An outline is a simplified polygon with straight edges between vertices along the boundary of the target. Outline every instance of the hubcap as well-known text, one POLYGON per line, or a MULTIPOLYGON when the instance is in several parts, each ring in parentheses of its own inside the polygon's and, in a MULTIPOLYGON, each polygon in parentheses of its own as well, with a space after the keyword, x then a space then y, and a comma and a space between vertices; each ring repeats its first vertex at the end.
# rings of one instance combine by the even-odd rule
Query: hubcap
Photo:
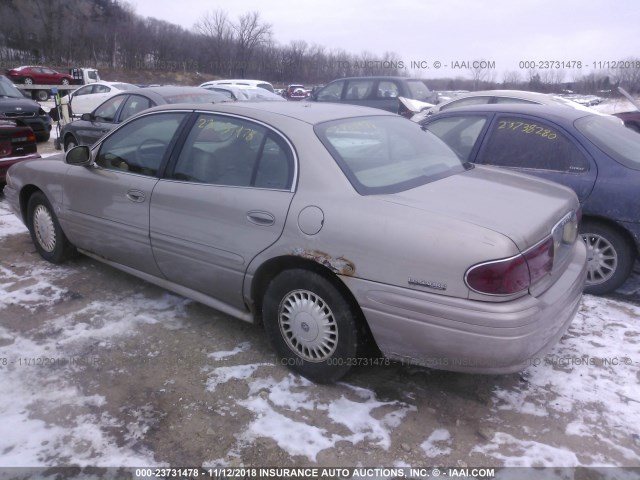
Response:
POLYGON ((33 215, 33 223, 35 235, 40 246, 47 252, 51 252, 54 250, 56 243, 56 234, 52 216, 48 209, 43 205, 38 205, 35 209, 33 215))
POLYGON ((329 306, 318 296, 312 292, 304 290, 296 290, 288 294, 281 303, 279 317, 280 330, 288 346, 303 359, 312 362, 320 362, 330 358, 335 351, 338 343, 338 328, 337 323, 329 306))
POLYGON ((616 270, 618 262, 618 256, 613 246, 606 238, 596 234, 590 233, 585 233, 581 235, 587 247, 587 285, 594 285, 603 283, 611 278, 616 270))

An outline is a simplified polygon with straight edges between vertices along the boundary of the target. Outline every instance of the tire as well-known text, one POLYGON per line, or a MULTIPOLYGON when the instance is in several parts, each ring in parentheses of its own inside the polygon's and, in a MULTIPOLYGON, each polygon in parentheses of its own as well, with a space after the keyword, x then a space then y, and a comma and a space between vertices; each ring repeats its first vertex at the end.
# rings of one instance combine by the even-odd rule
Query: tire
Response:
POLYGON ((33 85, 33 79, 29 77, 25 77, 23 81, 24 85, 33 85))
POLYGON ((69 85, 70 83, 68 79, 64 78, 61 81, 61 85, 69 85))
POLYGON ((581 226, 580 233, 587 247, 587 266, 588 270, 587 281, 584 292, 590 294, 598 295, 608 293, 620 287, 630 275, 635 259, 633 248, 624 236, 616 229, 599 222, 586 220, 581 226))
POLYGON ((62 263, 66 260, 71 257, 74 252, 74 248, 68 240, 62 230, 51 205, 44 194, 41 192, 36 192, 29 199, 27 211, 27 223, 33 243, 41 257, 50 262, 55 264, 62 263))
POLYGON ((285 271, 277 275, 268 286, 263 301, 263 319, 266 332, 274 348, 286 366, 305 377, 317 383, 332 383, 343 377, 349 371, 358 352, 359 341, 358 324, 360 313, 331 282, 319 274, 308 270, 296 269, 285 271))
POLYGON ((47 142, 50 138, 50 132, 46 132, 38 135, 36 135, 36 138, 37 142, 47 142))
POLYGON ((66 152, 78 145, 78 143, 76 139, 73 135, 68 135, 65 137, 64 144, 64 151, 66 152))
POLYGON ((35 96, 35 100, 40 101, 47 101, 50 97, 50 93, 46 90, 37 90, 34 95, 35 96))

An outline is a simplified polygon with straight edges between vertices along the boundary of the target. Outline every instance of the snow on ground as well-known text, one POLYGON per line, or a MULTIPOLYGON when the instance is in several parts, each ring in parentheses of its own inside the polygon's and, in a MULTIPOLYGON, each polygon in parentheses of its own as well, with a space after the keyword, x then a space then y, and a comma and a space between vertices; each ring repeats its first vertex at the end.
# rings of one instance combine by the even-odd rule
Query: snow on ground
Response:
MULTIPOLYGON (((439 384, 409 380, 397 399, 383 399, 373 390, 346 382, 333 386, 315 385, 291 373, 283 375, 273 362, 243 362, 237 359, 252 349, 252 342, 240 338, 232 347, 206 353, 210 362, 200 370, 205 377, 200 389, 221 406, 218 414, 248 418, 238 431, 224 432, 234 436, 232 447, 219 458, 202 458, 202 466, 243 465, 242 450, 267 438, 300 464, 315 464, 324 453, 349 445, 389 451, 398 432, 412 422, 417 426, 417 451, 422 464, 455 464, 460 458, 477 465, 522 466, 627 466, 640 465, 640 308, 631 303, 586 295, 577 317, 560 344, 546 358, 536 359, 522 375, 522 382, 493 386, 487 407, 479 406, 482 435, 465 447, 458 423, 427 429, 422 422, 438 413, 416 401, 428 384, 435 398, 439 384), (230 396, 227 387, 236 384, 247 386, 230 396), (597 447, 583 453, 581 440, 597 447)), ((127 466, 163 465, 167 462, 142 442, 163 414, 149 405, 131 405, 126 416, 108 414, 105 396, 85 394, 73 375, 87 367, 83 362, 61 369, 30 365, 30 359, 81 357, 95 345, 117 345, 120 338, 140 335, 143 327, 178 329, 189 320, 185 308, 190 301, 167 293, 156 299, 136 294, 116 300, 93 301, 78 311, 52 316, 24 336, 9 326, 8 309, 16 303, 36 312, 45 311, 69 293, 57 284, 73 267, 30 262, 8 265, 0 261, 0 466, 68 465, 127 466), (110 431, 124 432, 118 439, 110 431)), ((26 229, 9 211, 5 202, 0 200, 0 243, 14 235, 26 235, 26 229)), ((623 288, 632 291, 640 284, 637 273, 623 288)), ((176 379, 156 385, 159 392, 176 379)), ((397 457, 397 466, 411 464, 397 457)))

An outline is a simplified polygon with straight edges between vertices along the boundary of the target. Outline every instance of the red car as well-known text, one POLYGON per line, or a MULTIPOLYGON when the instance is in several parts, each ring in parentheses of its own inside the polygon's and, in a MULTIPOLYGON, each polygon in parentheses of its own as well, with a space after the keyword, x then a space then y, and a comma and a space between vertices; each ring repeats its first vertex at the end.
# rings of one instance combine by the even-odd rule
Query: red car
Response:
POLYGON ((285 92, 285 98, 292 100, 301 100, 309 96, 304 87, 304 85, 300 84, 293 84, 289 85, 285 92))
POLYGON ((68 85, 73 83, 73 77, 68 74, 58 72, 48 67, 40 66, 21 66, 7 71, 6 75, 15 83, 22 83, 26 85, 38 84, 47 85, 68 85))
POLYGON ((36 138, 32 129, 18 121, 10 120, 0 120, 0 190, 4 186, 7 171, 10 166, 21 161, 34 158, 41 158, 37 151, 36 138))

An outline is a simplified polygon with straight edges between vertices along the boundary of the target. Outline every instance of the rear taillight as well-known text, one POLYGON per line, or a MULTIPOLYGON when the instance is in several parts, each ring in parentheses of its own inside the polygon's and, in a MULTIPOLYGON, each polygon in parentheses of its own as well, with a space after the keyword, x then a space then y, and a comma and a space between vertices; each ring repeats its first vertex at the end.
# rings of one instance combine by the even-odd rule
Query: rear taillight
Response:
POLYGON ((10 141, 6 141, 2 140, 1 142, 0 140, 0 157, 3 157, 11 155, 12 151, 12 146, 10 141))
POLYGON ((478 264, 469 269, 465 277, 467 285, 473 290, 479 293, 493 295, 509 295, 523 291, 546 275, 550 273, 553 267, 554 249, 553 237, 549 238, 519 255, 505 259, 478 264))

